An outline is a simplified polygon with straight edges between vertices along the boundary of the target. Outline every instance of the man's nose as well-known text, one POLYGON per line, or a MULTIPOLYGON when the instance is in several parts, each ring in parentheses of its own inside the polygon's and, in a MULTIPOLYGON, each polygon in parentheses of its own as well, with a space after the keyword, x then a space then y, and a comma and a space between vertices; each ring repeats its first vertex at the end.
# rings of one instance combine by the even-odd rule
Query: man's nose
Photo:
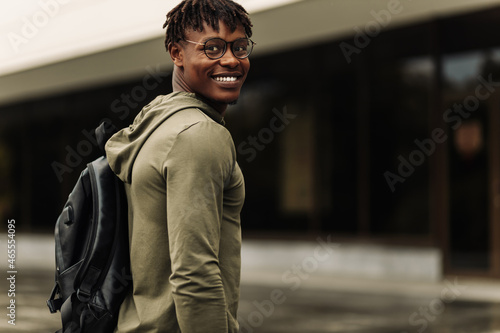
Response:
POLYGON ((231 49, 227 49, 227 50, 223 56, 224 57, 220 58, 220 62, 221 66, 232 68, 234 68, 238 66, 239 64, 239 59, 235 57, 231 49))

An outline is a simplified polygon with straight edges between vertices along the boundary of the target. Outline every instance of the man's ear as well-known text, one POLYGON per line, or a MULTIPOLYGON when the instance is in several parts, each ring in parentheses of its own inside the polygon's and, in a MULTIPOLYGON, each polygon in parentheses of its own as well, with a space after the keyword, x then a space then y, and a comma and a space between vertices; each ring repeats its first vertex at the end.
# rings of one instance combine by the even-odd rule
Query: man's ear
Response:
POLYGON ((168 46, 169 53, 174 64, 179 67, 183 67, 183 61, 184 51, 182 47, 176 42, 172 43, 171 42, 168 46))

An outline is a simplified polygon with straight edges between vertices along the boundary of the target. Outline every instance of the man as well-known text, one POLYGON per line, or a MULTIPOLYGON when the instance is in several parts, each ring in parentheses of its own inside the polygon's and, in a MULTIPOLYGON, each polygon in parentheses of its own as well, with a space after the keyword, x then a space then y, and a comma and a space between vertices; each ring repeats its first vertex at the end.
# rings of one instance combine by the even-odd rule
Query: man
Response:
POLYGON ((133 289, 121 306, 116 332, 153 333, 189 333, 193 332, 214 333, 238 332, 237 312, 239 297, 241 231, 239 217, 244 198, 243 176, 236 162, 236 153, 231 136, 224 126, 223 116, 228 105, 236 102, 250 66, 248 58, 254 44, 250 39, 252 26, 247 13, 241 6, 229 0, 185 0, 167 14, 166 46, 174 63, 173 82, 174 92, 165 96, 159 96, 142 110, 129 128, 124 129, 112 137, 106 145, 107 157, 113 171, 124 181, 129 205, 129 225, 131 264, 133 289))

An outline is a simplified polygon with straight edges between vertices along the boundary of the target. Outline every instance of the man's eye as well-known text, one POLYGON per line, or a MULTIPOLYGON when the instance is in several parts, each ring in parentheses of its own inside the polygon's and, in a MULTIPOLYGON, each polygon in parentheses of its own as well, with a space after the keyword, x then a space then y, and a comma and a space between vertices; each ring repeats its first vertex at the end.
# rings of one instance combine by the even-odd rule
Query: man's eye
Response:
POLYGON ((205 48, 206 50, 211 52, 215 52, 219 51, 219 47, 215 45, 207 45, 205 48))

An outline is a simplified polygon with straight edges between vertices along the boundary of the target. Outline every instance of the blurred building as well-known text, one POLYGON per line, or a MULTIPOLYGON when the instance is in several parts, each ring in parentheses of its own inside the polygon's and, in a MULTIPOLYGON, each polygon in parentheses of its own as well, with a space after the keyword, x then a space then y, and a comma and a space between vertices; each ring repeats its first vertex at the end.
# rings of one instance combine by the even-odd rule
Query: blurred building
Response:
MULTIPOLYGON (((258 43, 251 58, 252 67, 238 104, 230 108, 226 117, 227 125, 233 136, 247 184, 247 198, 242 217, 244 237, 305 240, 328 235, 341 242, 439 250, 443 273, 500 277, 500 1, 454 0, 415 1, 407 0, 354 1, 350 0, 271 1, 247 1, 255 28, 252 39, 258 43)), ((2 26, 10 44, 10 57, 0 70, 0 219, 16 218, 25 231, 49 231, 85 163, 98 155, 92 132, 102 119, 108 118, 118 127, 126 126, 140 109, 157 95, 171 92, 170 75, 171 63, 164 49, 161 27, 165 13, 178 1, 170 1, 160 16, 152 10, 150 20, 156 20, 154 33, 132 31, 129 40, 121 35, 115 44, 104 41, 94 50, 79 48, 77 37, 51 61, 47 52, 41 58, 12 55, 12 49, 23 47, 27 40, 36 51, 36 36, 28 24, 42 31, 42 9, 48 18, 58 2, 61 17, 63 2, 39 1, 37 13, 2 26), (5 27, 17 28, 17 37, 5 27)), ((76 21, 68 29, 81 29, 99 22, 88 17, 83 22, 76 21)), ((74 0, 75 11, 84 3, 74 0)), ((122 19, 133 22, 134 16, 122 19)))

